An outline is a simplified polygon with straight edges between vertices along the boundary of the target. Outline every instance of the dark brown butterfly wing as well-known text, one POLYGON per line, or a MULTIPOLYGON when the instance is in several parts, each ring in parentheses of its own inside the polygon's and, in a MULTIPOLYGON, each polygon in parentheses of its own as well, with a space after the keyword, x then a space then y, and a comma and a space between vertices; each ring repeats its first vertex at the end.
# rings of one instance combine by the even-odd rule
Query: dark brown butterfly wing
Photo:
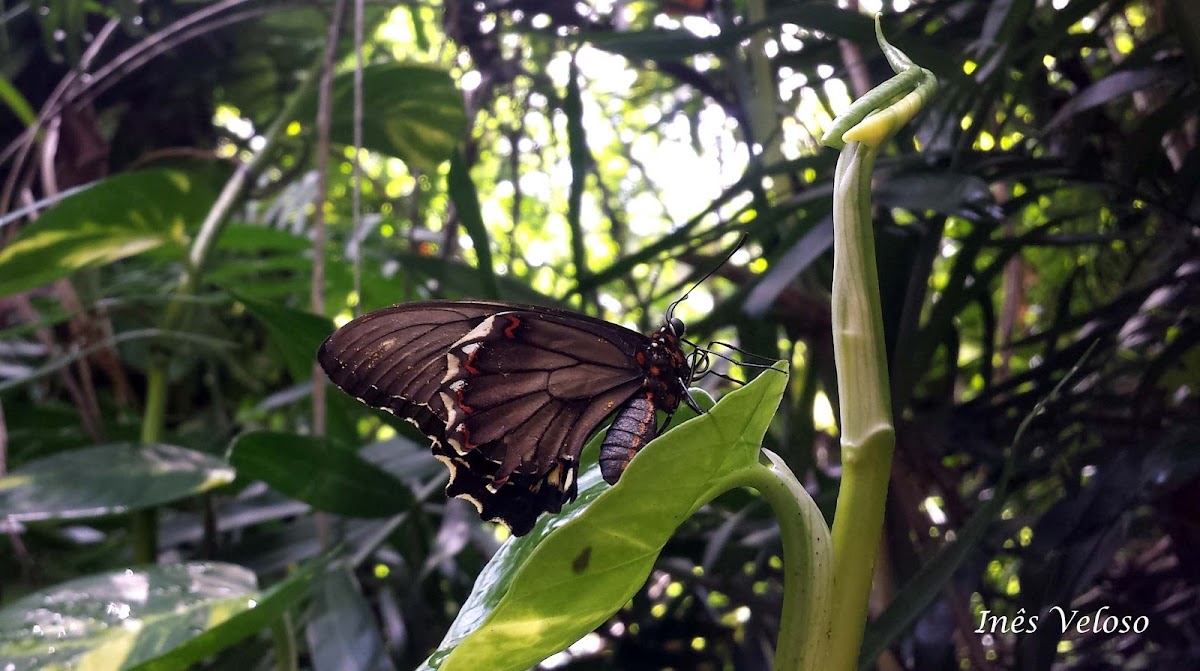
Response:
POLYGON ((562 310, 482 301, 438 301, 395 306, 364 315, 340 328, 322 346, 317 357, 332 381, 359 400, 412 421, 434 441, 433 451, 452 471, 447 493, 472 501, 484 519, 502 521, 518 536, 528 532, 542 511, 556 512, 577 494, 578 455, 590 434, 643 386, 644 372, 635 355, 650 343, 650 338, 616 325, 562 310))

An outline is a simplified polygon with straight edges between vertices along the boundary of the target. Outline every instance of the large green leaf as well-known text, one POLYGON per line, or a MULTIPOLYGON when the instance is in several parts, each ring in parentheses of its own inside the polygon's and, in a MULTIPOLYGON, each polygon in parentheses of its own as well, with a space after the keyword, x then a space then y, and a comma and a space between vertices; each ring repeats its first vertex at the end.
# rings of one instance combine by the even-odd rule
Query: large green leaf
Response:
POLYGON ((104 264, 145 252, 170 243, 185 248, 188 225, 202 219, 212 203, 214 192, 207 180, 180 171, 163 170, 125 173, 104 180, 85 190, 63 199, 22 230, 13 242, 0 251, 0 297, 37 287, 81 269, 104 264))
POLYGON ((255 575, 245 568, 225 563, 186 563, 133 568, 76 579, 25 597, 0 610, 0 658, 6 662, 5 671, 87 669, 94 671, 183 669, 264 628, 304 594, 312 575, 312 567, 299 572, 266 592, 259 592, 255 575))
MULTIPOLYGON (((363 146, 372 151, 402 159, 411 166, 426 172, 433 172, 451 153, 461 140, 466 124, 466 115, 461 94, 447 71, 431 66, 406 63, 389 63, 368 66, 362 70, 365 113, 363 120, 363 146)), ((333 87, 331 138, 338 144, 353 145, 353 73, 348 71, 336 77, 333 87)), ((296 116, 303 121, 315 118, 316 100, 315 92, 299 109, 296 116)))
POLYGON ((203 453, 171 445, 110 444, 66 451, 28 463, 0 479, 0 518, 22 522, 85 518, 118 514, 175 501, 231 482, 236 474, 224 461, 203 453))
POLYGON ((301 310, 253 299, 235 293, 235 297, 257 318, 265 325, 275 347, 281 352, 293 379, 298 380, 310 379, 312 373, 314 357, 319 346, 334 330, 334 324, 329 318, 301 310))
POLYGON ((405 485, 389 473, 365 460, 355 452, 336 445, 331 441, 311 436, 267 431, 256 431, 240 435, 231 446, 229 460, 243 477, 262 480, 279 492, 310 504, 316 509, 355 517, 385 517, 408 510, 416 503, 413 495, 405 485))
POLYGON ((642 587, 660 551, 680 523, 727 487, 723 483, 734 474, 757 464, 761 441, 786 387, 787 374, 765 374, 723 398, 708 414, 690 420, 648 445, 629 466, 616 486, 608 487, 601 480, 598 468, 591 467, 579 478, 580 496, 559 515, 542 517, 529 535, 508 541, 485 568, 445 639, 423 668, 458 669, 524 669, 561 650, 601 624, 642 587))
POLYGON ((231 223, 223 228, 217 243, 217 249, 224 251, 243 251, 255 253, 272 252, 280 252, 298 255, 309 251, 312 247, 312 242, 305 236, 289 231, 261 225, 231 223))

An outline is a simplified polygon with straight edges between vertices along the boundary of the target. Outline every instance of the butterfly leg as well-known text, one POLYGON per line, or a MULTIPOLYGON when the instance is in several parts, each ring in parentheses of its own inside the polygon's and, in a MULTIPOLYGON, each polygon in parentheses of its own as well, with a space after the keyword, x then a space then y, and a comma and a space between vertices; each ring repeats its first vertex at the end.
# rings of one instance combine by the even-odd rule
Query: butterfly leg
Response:
MULTIPOLYGON (((683 388, 683 398, 688 407, 695 411, 696 413, 701 415, 706 414, 706 411, 701 407, 690 393, 690 391, 684 383, 683 388)), ((669 424, 669 417, 668 422, 669 424)))

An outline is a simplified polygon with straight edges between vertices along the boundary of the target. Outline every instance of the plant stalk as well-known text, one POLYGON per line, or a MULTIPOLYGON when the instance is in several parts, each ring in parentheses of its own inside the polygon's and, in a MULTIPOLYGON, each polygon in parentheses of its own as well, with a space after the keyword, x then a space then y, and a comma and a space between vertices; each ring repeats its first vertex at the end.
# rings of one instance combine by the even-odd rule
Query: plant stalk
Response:
POLYGON ((867 93, 834 122, 821 142, 841 149, 834 177, 834 275, 832 293, 832 320, 841 425, 842 478, 832 532, 834 593, 838 596, 832 607, 830 653, 826 667, 835 671, 852 671, 857 667, 868 610, 869 595, 883 527, 885 504, 895 441, 886 350, 871 217, 870 188, 872 170, 881 146, 904 124, 911 120, 936 89, 936 80, 929 71, 914 64, 904 53, 887 43, 876 16, 876 34, 879 45, 896 76, 867 93))
POLYGON ((870 210, 870 178, 878 148, 853 141, 841 151, 835 175, 833 312, 834 347, 841 411, 842 477, 833 527, 834 589, 837 596, 832 609, 829 669, 849 671, 856 668, 867 614, 869 592, 883 524, 884 508, 895 438, 892 420, 887 367, 870 210))

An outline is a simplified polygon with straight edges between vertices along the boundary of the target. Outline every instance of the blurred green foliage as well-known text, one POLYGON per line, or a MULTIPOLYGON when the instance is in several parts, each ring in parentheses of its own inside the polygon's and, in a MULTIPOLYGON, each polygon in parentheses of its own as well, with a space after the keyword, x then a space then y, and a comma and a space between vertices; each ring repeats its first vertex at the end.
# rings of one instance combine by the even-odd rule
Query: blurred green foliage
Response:
MULTIPOLYGON (((498 543, 496 531, 439 491, 445 475, 412 428, 328 390, 326 439, 314 440, 313 383, 303 352, 356 312, 427 297, 478 297, 566 306, 644 330, 743 233, 749 244, 679 307, 691 334, 793 362, 791 382, 764 444, 786 460, 832 519, 839 476, 829 318, 832 153, 816 146, 835 113, 891 72, 875 48, 869 12, 882 9, 885 34, 943 83, 927 110, 890 142, 876 167, 876 229, 898 439, 877 588, 879 623, 867 630, 865 667, 920 669, 1189 668, 1200 653, 1200 505, 1199 196, 1200 20, 1191 0, 915 0, 901 3, 716 0, 688 10, 683 2, 448 1, 364 7, 362 151, 355 151, 353 3, 23 1, 0 5, 0 472, 0 503, 19 493, 22 515, 0 508, 0 658, 34 669, 52 661, 36 652, 57 631, 78 651, 108 646, 103 668, 139 663, 214 668, 296 663, 307 668, 414 668, 436 648, 498 543), (143 454, 129 481, 71 491, 82 457, 138 440, 149 371, 162 363, 166 380, 164 449, 198 463, 243 462, 238 479, 137 482, 174 473, 143 454), (186 602, 196 619, 168 618, 169 639, 115 638, 53 607, 77 586, 117 582, 116 615, 145 588, 147 608, 124 617, 149 621, 186 602), (204 218, 234 169, 258 154, 258 171, 234 204, 194 291, 177 293, 178 278, 204 218), (339 7, 346 13, 337 50, 330 147, 318 144, 315 96, 298 101, 293 118, 278 118, 318 60, 339 7), (1148 617, 1145 632, 1060 631, 1050 608, 1148 617), (159 569, 127 569, 146 530, 124 513, 153 504, 159 569), (1082 372, 1032 423, 1016 454, 1007 453, 1018 425, 1095 343, 1082 372), (323 315, 310 302, 316 208, 327 226, 323 315), (1041 614, 1037 632, 978 634, 981 613, 1011 616, 1041 614), (97 516, 53 515, 65 492, 85 498, 97 516), (346 561, 315 577, 308 565, 325 547, 346 561), (324 203, 314 166, 324 150, 330 159, 324 203), (228 596, 269 601, 267 610, 222 605, 228 596), (170 595, 191 566, 201 590, 170 595), (185 319, 163 326, 170 302, 182 302, 185 319), (210 576, 225 573, 237 579, 214 592, 210 576)), ((767 669, 778 625, 781 574, 778 530, 761 498, 748 491, 727 494, 686 521, 666 545, 646 586, 609 621, 552 661, 567 668, 767 669)), ((718 397, 729 389, 713 376, 704 381, 718 397)))

